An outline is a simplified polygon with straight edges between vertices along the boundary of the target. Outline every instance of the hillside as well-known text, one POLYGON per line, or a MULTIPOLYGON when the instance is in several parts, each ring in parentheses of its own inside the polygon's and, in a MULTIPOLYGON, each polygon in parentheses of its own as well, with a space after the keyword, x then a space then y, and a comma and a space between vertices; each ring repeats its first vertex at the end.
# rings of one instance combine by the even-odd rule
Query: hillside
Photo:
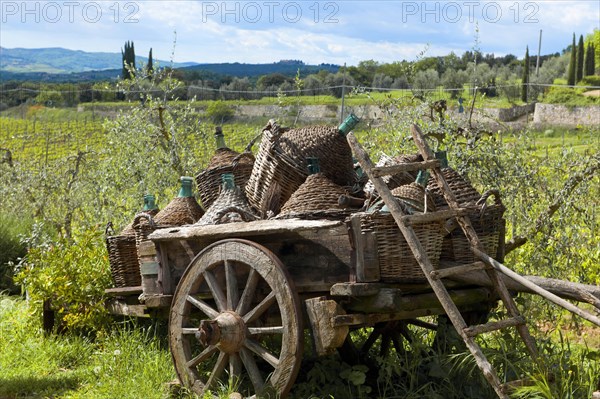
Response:
POLYGON ((300 61, 280 61, 275 63, 265 64, 229 63, 199 64, 192 66, 180 68, 182 72, 209 72, 223 75, 227 75, 239 77, 256 77, 275 73, 279 73, 285 75, 292 76, 296 74, 298 70, 302 76, 324 70, 333 73, 337 72, 341 66, 331 64, 307 65, 300 61))
MULTIPOLYGON (((97 71, 121 68, 122 58, 121 53, 94 52, 87 52, 79 50, 73 50, 61 48, 42 48, 34 49, 16 48, 10 49, 0 47, 0 69, 2 72, 21 73, 45 73, 58 74, 79 73, 93 71, 97 71)), ((136 60, 138 64, 146 63, 149 59, 146 57, 136 56, 136 60)), ((183 67, 192 65, 195 63, 175 63, 174 67, 183 67)), ((158 60, 157 62, 162 65, 170 65, 170 61, 164 61, 158 60)))
MULTIPOLYGON (((120 53, 88 52, 58 48, 25 49, 21 48, 9 49, 0 47, 0 81, 25 81, 58 83, 67 82, 88 82, 114 80, 121 74, 121 67, 122 57, 120 53)), ((334 73, 338 71, 340 66, 331 64, 308 65, 296 60, 284 60, 278 62, 265 64, 227 63, 198 64, 193 62, 179 63, 173 63, 173 66, 188 75, 196 75, 200 78, 210 78, 230 76, 255 78, 264 75, 278 73, 288 76, 294 76, 298 71, 303 76, 323 70, 334 73)), ((136 56, 138 66, 142 65, 149 60, 145 57, 136 56)), ((169 61, 154 60, 159 66, 172 66, 169 61)))

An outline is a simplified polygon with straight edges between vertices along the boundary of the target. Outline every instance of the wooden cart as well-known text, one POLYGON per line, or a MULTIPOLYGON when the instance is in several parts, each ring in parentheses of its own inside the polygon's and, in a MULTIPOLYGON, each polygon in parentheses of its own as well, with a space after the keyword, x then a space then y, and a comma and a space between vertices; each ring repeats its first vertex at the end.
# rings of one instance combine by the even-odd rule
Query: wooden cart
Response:
MULTIPOLYGON (((367 156, 350 133, 349 141, 364 170, 368 173, 398 223, 398 234, 403 234, 423 269, 424 279, 418 283, 385 283, 380 281, 376 264, 376 250, 368 239, 362 239, 352 232, 351 222, 316 220, 269 220, 205 226, 188 226, 156 230, 140 247, 142 286, 108 289, 110 309, 113 313, 140 316, 163 314, 169 319, 169 343, 176 372, 183 385, 198 393, 234 382, 244 397, 258 394, 262 397, 285 396, 293 385, 301 364, 306 331, 310 333, 317 353, 321 355, 339 349, 346 355, 362 355, 379 339, 381 352, 385 352, 393 345, 400 351, 404 339, 410 339, 407 323, 435 329, 435 325, 418 318, 425 316, 447 315, 477 360, 479 366, 499 397, 507 397, 505 390, 474 340, 477 334, 511 326, 516 327, 535 357, 535 346, 520 315, 493 265, 496 261, 483 252, 468 220, 454 204, 451 192, 446 198, 453 209, 426 215, 428 219, 457 219, 482 261, 466 265, 442 264, 435 271, 411 228, 420 218, 404 215, 385 194, 391 195, 378 176, 393 170, 375 171, 367 156), (468 327, 462 314, 488 310, 500 297, 509 310, 510 319, 468 327), (476 270, 485 270, 495 289, 452 282, 444 277, 476 270), (352 344, 350 330, 374 326, 361 349, 352 344)), ((402 168, 433 168, 434 176, 439 177, 439 166, 426 148, 422 148, 425 162, 402 168)), ((503 244, 499 243, 500 252, 493 257, 501 260, 503 244)))

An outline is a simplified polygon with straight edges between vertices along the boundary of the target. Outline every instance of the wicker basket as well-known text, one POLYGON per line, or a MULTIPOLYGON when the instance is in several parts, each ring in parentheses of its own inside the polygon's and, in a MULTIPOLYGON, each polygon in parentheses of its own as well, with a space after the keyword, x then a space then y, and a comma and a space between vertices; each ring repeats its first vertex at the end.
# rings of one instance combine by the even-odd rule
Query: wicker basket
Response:
MULTIPOLYGON (((474 204, 481 198, 481 194, 476 190, 466 178, 450 167, 440 169, 449 187, 454 194, 459 205, 463 206, 465 204, 474 204)), ((442 191, 433 177, 430 177, 427 188, 433 195, 436 207, 440 209, 448 208, 448 205, 443 196, 442 191)))
POLYGON ((277 144, 285 129, 280 127, 272 119, 264 129, 259 149, 253 167, 252 172, 245 188, 245 192, 249 202, 260 214, 264 219, 269 213, 277 214, 282 206, 300 186, 305 180, 308 175, 306 166, 297 164, 288 156, 281 151, 277 144))
MULTIPOLYGON (((407 163, 420 162, 424 160, 420 154, 413 154, 401 155, 393 158, 384 154, 376 164, 377 167, 390 166, 407 163)), ((412 172, 405 172, 383 177, 382 178, 390 190, 392 190, 398 187, 414 182, 417 176, 417 171, 412 172)), ((364 187, 364 191, 369 195, 375 195, 375 189, 372 182, 369 180, 364 187)))
MULTIPOLYGON (((355 214, 351 217, 360 217, 360 234, 374 233, 376 244, 376 254, 378 258, 381 282, 400 282, 413 283, 422 282, 426 279, 407 242, 390 213, 377 211, 375 212, 364 212, 355 214)), ((442 247, 443 236, 442 231, 444 226, 439 222, 413 225, 413 228, 425 251, 434 268, 438 266, 442 247)))
POLYGON ((211 159, 207 168, 196 176, 195 179, 200 200, 204 209, 208 209, 216 199, 220 191, 221 179, 221 175, 225 173, 232 173, 235 177, 237 184, 243 189, 248 181, 252 172, 253 166, 255 160, 251 152, 247 152, 239 153, 228 148, 222 148, 217 150, 211 159))
POLYGON ((245 197, 243 192, 237 185, 232 189, 223 189, 217 198, 196 225, 211 225, 245 221, 250 221, 258 219, 245 197))
POLYGON ((141 279, 138 260, 135 234, 125 234, 115 235, 113 230, 112 223, 108 222, 105 233, 105 239, 113 282, 115 287, 119 288, 137 286, 141 286, 141 279))
POLYGON ((283 206, 280 213, 276 218, 281 219, 297 218, 302 219, 324 219, 343 220, 353 211, 350 209, 342 209, 338 206, 338 202, 340 195, 348 195, 348 192, 340 186, 334 183, 323 173, 310 174, 306 180, 283 206))
POLYGON ((133 223, 133 227, 135 231, 135 237, 136 245, 138 249, 142 242, 147 241, 149 236, 155 229, 166 228, 194 223, 202 217, 203 213, 202 209, 194 197, 175 197, 170 201, 168 205, 154 216, 150 213, 144 212, 137 214, 133 223))
MULTIPOLYGON (((504 222, 503 216, 505 208, 501 201, 498 191, 494 190, 486 192, 476 203, 468 203, 461 206, 469 210, 467 215, 470 219, 476 233, 483 246, 486 253, 492 257, 496 257, 500 236, 504 222), (486 204, 487 199, 493 195, 495 200, 491 206, 486 204)), ((442 250, 441 258, 445 260, 449 260, 461 263, 470 263, 480 259, 474 257, 470 244, 461 228, 457 226, 444 239, 442 250)))
POLYGON ((278 148, 292 159, 293 163, 300 166, 306 170, 307 165, 306 158, 318 158, 320 161, 320 169, 322 173, 335 183, 341 186, 352 186, 357 182, 357 178, 354 168, 351 149, 344 135, 340 134, 338 127, 332 126, 309 126, 295 129, 291 129, 283 133, 278 142, 278 148))
POLYGON ((431 212, 436 210, 435 202, 431 194, 422 186, 414 182, 403 185, 392 190, 392 194, 403 203, 404 207, 410 214, 418 212, 422 213, 431 212))
POLYGON ((162 226, 180 226, 188 224, 193 224, 201 218, 204 212, 194 197, 174 197, 166 207, 156 214, 154 218, 155 223, 162 226))

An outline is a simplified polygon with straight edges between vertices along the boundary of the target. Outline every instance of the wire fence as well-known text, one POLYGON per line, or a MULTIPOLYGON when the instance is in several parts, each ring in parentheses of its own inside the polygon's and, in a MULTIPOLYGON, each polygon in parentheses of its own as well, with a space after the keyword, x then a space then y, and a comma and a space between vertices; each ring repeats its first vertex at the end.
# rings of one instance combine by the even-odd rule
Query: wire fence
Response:
POLYGON ((148 94, 158 97, 166 96, 170 99, 208 101, 215 100, 260 100, 264 104, 280 104, 283 98, 302 97, 302 104, 331 104, 344 96, 349 98, 372 95, 379 93, 394 96, 398 98, 404 97, 425 96, 432 100, 447 99, 470 98, 477 94, 492 98, 496 97, 505 98, 509 101, 517 101, 520 97, 522 88, 526 86, 530 97, 536 98, 553 88, 574 88, 586 90, 599 90, 600 86, 577 86, 531 83, 524 84, 479 85, 466 85, 462 87, 422 87, 417 86, 387 87, 336 85, 296 88, 286 85, 259 90, 246 86, 237 88, 226 85, 219 88, 197 85, 182 85, 167 93, 157 88, 149 89, 129 90, 125 93, 119 89, 108 87, 91 87, 53 88, 45 87, 41 82, 37 88, 28 85, 10 88, 3 87, 0 91, 0 101, 5 107, 24 103, 58 107, 70 107, 86 103, 136 101, 148 94))

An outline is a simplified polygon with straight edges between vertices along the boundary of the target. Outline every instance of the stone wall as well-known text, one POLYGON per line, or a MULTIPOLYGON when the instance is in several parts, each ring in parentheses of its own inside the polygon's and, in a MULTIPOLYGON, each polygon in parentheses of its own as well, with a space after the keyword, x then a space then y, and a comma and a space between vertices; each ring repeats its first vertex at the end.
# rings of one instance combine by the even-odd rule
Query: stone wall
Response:
POLYGON ((542 104, 538 103, 535 107, 533 122, 536 127, 557 126, 573 128, 580 126, 591 126, 600 127, 600 106, 570 107, 564 105, 554 104, 542 104))

